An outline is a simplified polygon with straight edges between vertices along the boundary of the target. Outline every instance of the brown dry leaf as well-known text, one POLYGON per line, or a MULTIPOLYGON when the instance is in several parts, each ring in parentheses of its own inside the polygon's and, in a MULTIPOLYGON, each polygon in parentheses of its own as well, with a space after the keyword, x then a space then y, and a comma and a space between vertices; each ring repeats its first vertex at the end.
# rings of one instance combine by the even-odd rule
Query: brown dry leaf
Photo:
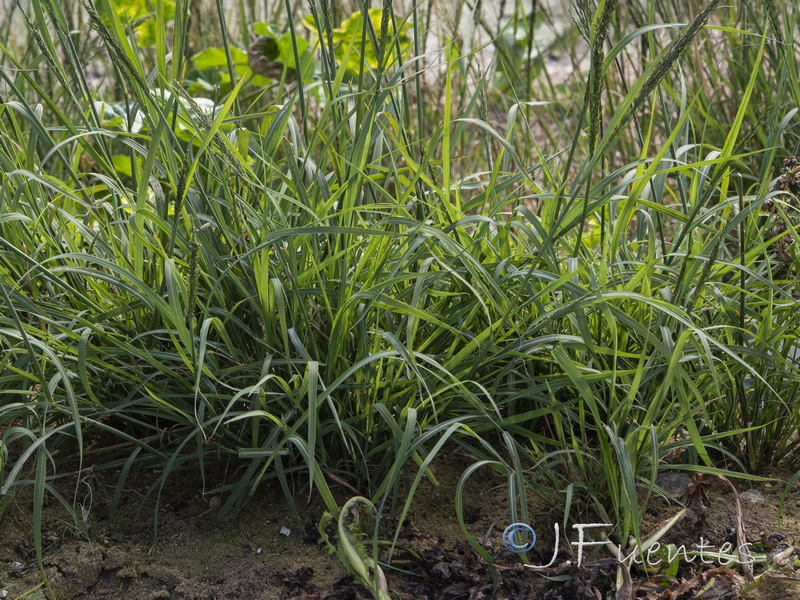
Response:
POLYGON ((691 579, 684 579, 678 586, 662 592, 648 594, 648 600, 730 600, 738 597, 739 591, 745 583, 744 578, 730 568, 720 567, 695 574, 691 579))
MULTIPOLYGON (((747 539, 743 519, 741 504, 738 492, 729 479, 721 475, 717 475, 718 480, 722 480, 732 490, 735 499, 737 514, 737 525, 736 529, 737 539, 737 548, 741 549, 745 546, 747 539)), ((751 583, 754 580, 752 563, 748 561, 742 561, 741 566, 746 580, 751 583)))
POLYGON ((738 598, 739 591, 745 583, 744 578, 734 571, 729 569, 724 574, 715 577, 704 587, 702 592, 697 597, 698 600, 725 600, 738 598))
POLYGON ((795 549, 792 545, 784 545, 770 552, 767 556, 768 565, 769 563, 777 567, 788 565, 792 560, 795 549))
POLYGON ((617 591, 615 597, 616 600, 633 600, 634 594, 632 581, 629 569, 624 563, 620 563, 619 568, 619 572, 622 574, 623 582, 617 591))
POLYGON ((702 485, 703 473, 696 473, 693 482, 687 486, 687 494, 689 499, 688 506, 695 514, 698 518, 700 526, 704 525, 707 517, 707 509, 703 502, 702 491, 702 485))
POLYGON ((800 584, 800 575, 772 571, 768 571, 763 573, 760 577, 764 579, 778 581, 786 583, 800 584))

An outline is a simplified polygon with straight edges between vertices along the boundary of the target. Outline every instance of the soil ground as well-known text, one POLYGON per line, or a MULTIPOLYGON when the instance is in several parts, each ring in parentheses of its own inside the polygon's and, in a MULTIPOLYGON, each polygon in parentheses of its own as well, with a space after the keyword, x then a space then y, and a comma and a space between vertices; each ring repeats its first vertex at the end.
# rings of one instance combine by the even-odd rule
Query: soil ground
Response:
MULTIPOLYGON (((46 503, 43 520, 43 564, 57 600, 142 599, 221 599, 308 600, 369 598, 371 594, 351 579, 335 554, 331 557, 320 543, 317 527, 324 508, 297 481, 296 508, 301 518, 298 522, 277 483, 264 482, 236 517, 220 521, 214 516, 222 497, 203 492, 203 483, 195 471, 173 475, 161 496, 158 512, 158 542, 153 544, 155 497, 143 498, 153 481, 142 472, 129 477, 115 519, 108 520, 118 474, 88 474, 80 484, 88 536, 78 535, 61 503, 51 497, 46 503)), ((497 562, 498 583, 495 588, 488 568, 468 543, 455 518, 454 495, 459 476, 471 459, 455 452, 435 464, 438 488, 424 480, 414 499, 409 517, 403 524, 391 567, 384 567, 390 589, 397 599, 488 600, 494 591, 498 600, 594 600, 608 597, 616 571, 612 564, 570 567, 563 531, 555 569, 547 572, 548 578, 522 566, 520 558, 503 549, 501 535, 510 520, 504 479, 486 470, 473 476, 466 489, 464 511, 467 528, 497 562)), ((34 551, 30 489, 23 488, 0 528, 0 598, 45 598, 34 551)), ((767 545, 754 547, 755 552, 800 545, 800 493, 789 494, 779 530, 776 516, 782 482, 754 486, 763 494, 763 502, 741 502, 748 541, 767 545)), ((706 598, 710 600, 736 597, 741 570, 719 569, 717 564, 683 563, 673 579, 653 578, 636 596, 664 599, 706 598), (716 573, 716 583, 699 580, 704 569, 708 580, 716 573), (673 586, 670 596, 656 583, 673 586)), ((704 481, 700 500, 705 508, 704 521, 692 510, 661 541, 690 546, 702 537, 718 547, 730 538, 737 514, 733 493, 727 486, 704 481)), ((541 538, 527 556, 533 564, 547 564, 554 550, 553 523, 560 522, 563 516, 531 498, 531 520, 541 538)), ((800 599, 800 585, 774 580, 740 597, 754 600, 800 599)), ((681 508, 660 498, 651 500, 642 528, 646 536, 681 508)), ((780 569, 785 582, 795 573, 796 551, 780 569)), ((74 482, 62 480, 54 486, 69 499, 74 493, 74 482)), ((382 522, 388 538, 396 530, 396 516, 386 516, 382 522)), ((648 575, 634 569, 633 584, 646 582, 648 575)), ((353 494, 348 488, 336 487, 342 501, 353 494)), ((578 535, 571 530, 566 536, 574 542, 578 535)), ((751 487, 737 484, 741 492, 751 487)), ((756 565, 756 575, 765 569, 756 565)))

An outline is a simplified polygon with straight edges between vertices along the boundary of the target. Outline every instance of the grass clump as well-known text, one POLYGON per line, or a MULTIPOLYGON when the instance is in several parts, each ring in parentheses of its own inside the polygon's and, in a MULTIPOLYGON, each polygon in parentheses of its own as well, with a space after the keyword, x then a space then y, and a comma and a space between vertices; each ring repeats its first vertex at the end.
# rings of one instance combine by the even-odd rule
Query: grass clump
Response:
POLYGON ((499 71, 487 66, 485 52, 428 25, 430 8, 313 2, 305 15, 285 5, 198 11, 198 3, 159 1, 141 15, 124 0, 65 3, 42 0, 14 10, 28 32, 15 41, 8 30, 0 48, 0 279, 4 309, 0 315, 0 516, 18 486, 34 481, 38 511, 56 471, 82 469, 86 437, 109 434, 117 440, 95 469, 121 469, 119 490, 133 465, 162 470, 152 494, 177 470, 230 461, 237 466, 219 515, 239 509, 262 480, 275 478, 291 498, 289 477, 302 476, 333 512, 339 507, 329 481, 342 480, 377 504, 397 495, 403 475, 414 465, 402 514, 441 447, 459 443, 476 457, 460 486, 484 464, 508 476, 512 520, 527 520, 526 490, 557 502, 566 515, 586 509, 615 526, 614 540, 634 538, 665 456, 681 456, 674 468, 746 475, 778 459, 795 466, 798 458, 796 204, 793 162, 775 183, 783 159, 796 153, 797 73, 792 58, 796 18, 767 1, 737 14, 717 3, 575 3, 576 28, 565 27, 550 45, 565 52, 588 42, 588 71, 576 57, 570 77, 558 83, 537 56, 537 26, 567 16, 504 14, 496 30, 474 11, 475 41, 497 46, 499 71), (508 61, 509 31, 519 32, 528 60, 508 61))

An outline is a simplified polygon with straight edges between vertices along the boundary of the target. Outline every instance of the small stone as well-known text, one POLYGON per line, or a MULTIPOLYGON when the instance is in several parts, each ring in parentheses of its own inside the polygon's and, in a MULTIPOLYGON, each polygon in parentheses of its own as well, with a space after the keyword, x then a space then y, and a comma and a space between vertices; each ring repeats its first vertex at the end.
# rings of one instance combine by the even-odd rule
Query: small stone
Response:
POLYGON ((692 478, 685 473, 677 471, 667 471, 658 475, 656 482, 662 488, 669 494, 673 496, 679 496, 685 494, 687 486, 692 483, 692 478))
POLYGON ((753 503, 764 503, 764 496, 759 490, 755 489, 750 489, 740 494, 740 500, 753 503))

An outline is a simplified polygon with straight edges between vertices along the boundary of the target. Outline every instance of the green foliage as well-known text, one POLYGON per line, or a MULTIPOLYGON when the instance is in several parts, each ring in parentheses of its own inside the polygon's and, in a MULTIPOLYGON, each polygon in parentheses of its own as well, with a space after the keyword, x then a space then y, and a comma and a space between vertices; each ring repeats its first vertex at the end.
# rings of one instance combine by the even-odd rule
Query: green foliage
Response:
MULTIPOLYGON (((279 34, 275 26, 264 23, 255 23, 253 32, 263 37, 258 46, 252 50, 274 64, 273 77, 280 78, 283 66, 294 73, 301 72, 304 83, 310 83, 315 79, 316 63, 311 52, 309 42, 302 39, 297 40, 301 69, 297 69, 292 37, 289 33, 279 34)), ((233 45, 226 49, 217 47, 207 48, 191 57, 195 68, 198 72, 191 72, 188 77, 194 81, 194 85, 188 89, 191 92, 212 90, 214 85, 226 86, 230 88, 231 78, 227 71, 229 54, 238 77, 245 76, 251 66, 249 54, 233 45)), ((266 85, 270 82, 269 78, 257 75, 251 80, 252 85, 261 86, 266 85)))
MULTIPOLYGON (((157 29, 154 8, 155 3, 150 0, 117 0, 115 4, 117 13, 124 23, 128 23, 135 33, 137 42, 141 47, 150 47, 156 45, 157 29)), ((164 21, 172 21, 175 17, 175 0, 160 0, 159 4, 162 8, 164 21)))
POLYGON ((267 37, 270 41, 270 49, 267 58, 281 62, 290 69, 302 72, 304 82, 312 82, 316 69, 316 62, 311 51, 310 43, 306 39, 294 37, 288 32, 281 34, 275 25, 264 23, 254 23, 254 34, 267 37), (294 43, 296 43, 300 60, 301 69, 298 69, 294 53, 294 43))
MULTIPOLYGON (((200 70, 217 69, 227 68, 227 54, 225 49, 221 48, 207 48, 192 57, 193 62, 195 67, 200 70)), ((248 61, 247 53, 232 45, 228 50, 232 58, 233 64, 237 66, 237 71, 241 76, 246 72, 248 61)))
MULTIPOLYGON (((472 47, 425 55, 427 13, 356 12, 332 30, 318 2, 303 22, 318 39, 305 40, 292 12, 273 25, 226 27, 222 2, 212 20, 222 33, 221 46, 200 46, 181 8, 154 16, 133 2, 80 7, 80 46, 58 2, 43 0, 29 17, 27 45, 1 49, 0 90, 0 516, 20 486, 32 483, 40 509, 55 470, 82 464, 85 439, 111 435, 126 451, 94 466, 121 471, 115 504, 134 465, 159 473, 153 497, 174 471, 232 462, 242 467, 236 484, 224 487, 220 517, 240 508, 264 480, 273 480, 290 495, 290 475, 337 512, 337 478, 361 490, 375 505, 395 499, 404 480, 403 516, 441 449, 457 445, 474 458, 460 481, 454 512, 483 560, 492 560, 463 522, 463 494, 479 469, 492 469, 507 480, 510 519, 527 521, 530 492, 563 509, 564 523, 587 511, 613 524, 617 541, 643 537, 639 526, 660 469, 669 468, 749 477, 771 461, 800 462, 797 340, 800 334, 795 166, 782 160, 797 153, 798 80, 794 60, 798 20, 754 4, 735 20, 717 3, 577 3, 579 31, 567 27, 555 47, 565 53, 581 32, 591 43, 589 72, 574 64, 568 80, 555 84, 528 42, 527 64, 498 84, 472 47), (151 45, 128 34, 141 18, 160 31, 151 45), (252 33, 271 76, 253 74, 252 33)), ((380 596, 376 566, 361 537, 345 554, 366 585, 380 596)), ((507 22, 497 32, 473 14, 480 29, 509 54, 507 22)), ((348 513, 344 541, 370 503, 358 499, 348 513)))
MULTIPOLYGON (((384 17, 383 9, 368 9, 369 21, 365 29, 365 22, 362 11, 355 13, 343 21, 338 28, 334 28, 331 32, 337 61, 341 64, 345 64, 348 70, 357 75, 363 66, 376 70, 379 65, 378 39, 374 37, 380 34, 382 21, 384 17)), ((404 22, 398 30, 396 37, 396 42, 404 56, 408 51, 411 41, 408 32, 413 23, 404 22)), ((308 15, 302 21, 304 26, 317 35, 320 35, 317 26, 312 16, 308 15)), ((390 61, 399 60, 392 44, 385 57, 390 61)), ((391 24, 387 30, 389 39, 395 38, 394 28, 391 24)))
MULTIPOLYGON (((508 91, 512 90, 514 85, 526 86, 525 70, 531 75, 533 62, 539 55, 540 47, 536 45, 537 31, 541 37, 544 22, 542 10, 535 10, 538 5, 534 4, 534 8, 526 13, 518 16, 515 14, 508 26, 499 31, 493 42, 497 55, 495 78, 493 85, 499 90, 508 91)), ((531 86, 529 80, 526 85, 531 86)))

